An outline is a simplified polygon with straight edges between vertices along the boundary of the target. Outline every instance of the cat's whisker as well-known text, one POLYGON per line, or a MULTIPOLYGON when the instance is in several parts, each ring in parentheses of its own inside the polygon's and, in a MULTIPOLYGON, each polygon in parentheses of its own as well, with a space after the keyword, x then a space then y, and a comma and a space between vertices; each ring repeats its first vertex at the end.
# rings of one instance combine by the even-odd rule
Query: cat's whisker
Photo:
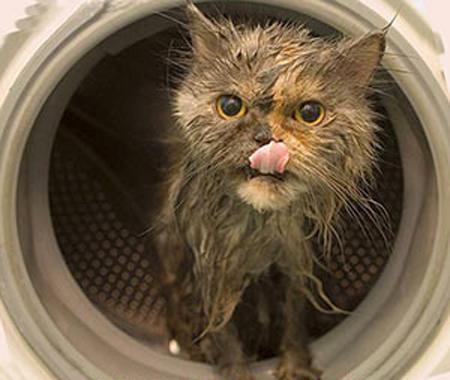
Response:
POLYGON ((389 72, 391 73, 402 74, 408 75, 412 75, 415 73, 411 71, 410 70, 394 68, 389 68, 389 72))
MULTIPOLYGON (((380 234, 384 241, 387 241, 385 230, 382 226, 383 224, 388 225, 388 219, 381 221, 381 217, 389 218, 386 210, 380 215, 374 212, 368 203, 372 203, 381 209, 383 206, 370 199, 365 198, 359 191, 355 190, 351 192, 346 191, 347 187, 342 186, 335 183, 329 183, 333 192, 340 198, 347 211, 360 226, 362 231, 370 240, 374 241, 374 238, 370 232, 370 229, 366 228, 365 222, 362 220, 366 220, 358 215, 363 211, 380 234), (355 208, 351 202, 347 202, 350 199, 356 200, 362 206, 363 206, 361 211, 355 208)), ((339 238, 339 235, 333 230, 331 234, 338 238, 342 252, 342 243, 339 238)), ((325 230, 332 225, 329 220, 326 224, 325 230)), ((325 237, 324 246, 325 244, 325 251, 328 244, 325 237)), ((331 178, 330 174, 325 176, 328 180, 331 178)), ((325 231, 321 232, 326 236, 329 234, 325 231)), ((317 174, 321 171, 316 171, 316 175, 317 174)))
POLYGON ((165 12, 154 12, 154 14, 167 20, 170 21, 175 24, 181 26, 186 29, 188 28, 188 23, 182 21, 178 18, 173 16, 171 16, 165 12))
POLYGON ((420 59, 420 56, 419 56, 415 54, 396 53, 395 53, 391 51, 386 51, 384 54, 384 56, 388 56, 406 58, 416 60, 420 59))
POLYGON ((373 93, 381 96, 388 99, 392 102, 397 105, 399 105, 401 104, 398 98, 398 97, 391 93, 380 89, 374 88, 372 90, 373 93))

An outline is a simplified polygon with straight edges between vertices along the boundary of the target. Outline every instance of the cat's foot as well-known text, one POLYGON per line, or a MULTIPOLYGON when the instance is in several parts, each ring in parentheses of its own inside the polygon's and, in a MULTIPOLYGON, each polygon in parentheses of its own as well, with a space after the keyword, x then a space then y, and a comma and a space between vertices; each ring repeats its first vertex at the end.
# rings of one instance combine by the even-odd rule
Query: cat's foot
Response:
POLYGON ((221 376, 223 380, 255 380, 248 367, 249 366, 243 365, 229 365, 231 366, 226 366, 222 367, 219 369, 221 376))
POLYGON ((311 361, 309 355, 305 355, 301 353, 295 352, 286 352, 281 358, 278 367, 276 371, 276 376, 277 380, 320 380, 321 372, 313 367, 312 368, 311 361))

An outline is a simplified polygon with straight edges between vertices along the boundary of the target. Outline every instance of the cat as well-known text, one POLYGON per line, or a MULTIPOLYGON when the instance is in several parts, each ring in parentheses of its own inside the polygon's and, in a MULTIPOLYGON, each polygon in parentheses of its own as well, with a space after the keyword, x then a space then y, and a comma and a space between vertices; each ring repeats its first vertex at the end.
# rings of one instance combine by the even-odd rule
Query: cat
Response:
POLYGON ((241 344, 246 331, 239 331, 236 310, 248 288, 260 293, 254 306, 255 324, 270 329, 271 307, 277 303, 283 319, 279 351, 280 360, 275 375, 278 380, 319 379, 320 371, 313 367, 304 320, 305 302, 333 307, 321 290, 320 281, 315 278, 311 238, 313 233, 320 234, 326 252, 336 215, 350 201, 364 201, 359 184, 370 182, 377 153, 377 117, 370 100, 370 84, 385 52, 385 31, 378 31, 356 38, 327 39, 315 37, 304 27, 275 21, 262 25, 237 24, 224 17, 209 18, 189 0, 187 4, 188 27, 191 39, 191 53, 186 62, 186 72, 174 93, 172 108, 182 149, 174 157, 174 164, 167 177, 167 198, 159 219, 162 227, 158 250, 167 301, 167 325, 171 335, 190 358, 215 364, 224 380, 249 380, 253 378, 248 366, 250 359, 241 344), (274 274, 277 280, 265 288, 261 285, 274 274), (269 298, 270 287, 282 293, 269 298))

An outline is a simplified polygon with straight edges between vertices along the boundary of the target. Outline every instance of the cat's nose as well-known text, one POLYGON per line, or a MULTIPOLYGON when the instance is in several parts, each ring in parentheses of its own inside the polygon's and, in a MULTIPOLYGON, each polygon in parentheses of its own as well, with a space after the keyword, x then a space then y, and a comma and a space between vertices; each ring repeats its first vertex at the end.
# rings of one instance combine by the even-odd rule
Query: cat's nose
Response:
POLYGON ((265 124, 261 124, 256 127, 254 134, 254 140, 259 143, 263 145, 268 144, 272 139, 272 132, 269 125, 265 124))

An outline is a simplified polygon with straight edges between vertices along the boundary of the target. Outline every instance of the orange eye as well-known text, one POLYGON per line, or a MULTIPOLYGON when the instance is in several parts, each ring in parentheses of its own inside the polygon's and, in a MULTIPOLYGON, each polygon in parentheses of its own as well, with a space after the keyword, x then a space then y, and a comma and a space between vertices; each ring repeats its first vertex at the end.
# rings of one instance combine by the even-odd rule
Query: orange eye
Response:
POLYGON ((240 118, 244 116, 247 112, 247 108, 242 99, 237 96, 233 95, 222 95, 217 99, 216 104, 216 108, 218 113, 222 118, 227 120, 240 118))
POLYGON ((294 114, 294 118, 299 122, 305 124, 309 126, 315 126, 320 124, 324 120, 325 116, 325 109, 321 103, 314 101, 309 101, 301 104, 295 109, 294 114))

